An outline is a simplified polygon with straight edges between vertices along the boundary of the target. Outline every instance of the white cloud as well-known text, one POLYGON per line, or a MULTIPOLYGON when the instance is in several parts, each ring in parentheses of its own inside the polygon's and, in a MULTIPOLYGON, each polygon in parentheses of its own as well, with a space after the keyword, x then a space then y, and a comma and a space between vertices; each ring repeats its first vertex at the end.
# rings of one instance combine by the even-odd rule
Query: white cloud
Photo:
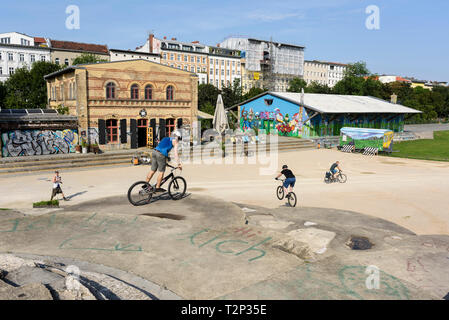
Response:
POLYGON ((248 18, 252 20, 256 20, 264 22, 270 22, 279 21, 291 18, 296 18, 300 19, 304 18, 305 14, 298 12, 287 13, 271 12, 267 12, 255 11, 253 12, 248 14, 247 17, 248 18))

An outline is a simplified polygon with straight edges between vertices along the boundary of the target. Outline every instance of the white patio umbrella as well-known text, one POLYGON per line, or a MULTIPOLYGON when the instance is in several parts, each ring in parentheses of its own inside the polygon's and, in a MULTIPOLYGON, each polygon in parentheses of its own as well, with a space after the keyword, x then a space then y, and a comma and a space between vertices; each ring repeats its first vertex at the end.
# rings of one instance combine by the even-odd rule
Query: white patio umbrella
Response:
POLYGON ((229 125, 226 113, 224 107, 223 99, 222 98, 221 94, 219 94, 217 100, 214 117, 213 120, 213 128, 217 130, 220 134, 223 134, 226 129, 229 129, 229 125))

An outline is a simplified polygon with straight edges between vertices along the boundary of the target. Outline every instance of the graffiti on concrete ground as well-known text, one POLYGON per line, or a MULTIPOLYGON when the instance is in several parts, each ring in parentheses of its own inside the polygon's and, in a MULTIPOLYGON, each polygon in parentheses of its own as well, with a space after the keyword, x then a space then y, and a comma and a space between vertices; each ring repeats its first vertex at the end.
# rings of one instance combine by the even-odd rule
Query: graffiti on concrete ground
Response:
POLYGON ((397 278, 380 270, 380 281, 378 289, 368 289, 366 282, 368 276, 366 273, 367 266, 343 266, 335 272, 321 271, 316 270, 310 265, 303 265, 298 267, 293 271, 288 274, 288 279, 272 279, 255 284, 240 291, 237 296, 230 294, 219 298, 222 299, 239 299, 243 296, 257 296, 257 299, 311 300, 332 300, 349 299, 364 300, 373 299, 410 300, 410 294, 409 289, 397 278))
POLYGON ((18 130, 2 133, 2 153, 3 157, 11 157, 24 156, 57 154, 61 153, 65 154, 75 152, 75 147, 78 142, 78 135, 76 131, 68 129, 63 131, 43 130, 18 130))
MULTIPOLYGON (((249 262, 257 260, 262 258, 266 255, 266 251, 260 248, 266 243, 270 241, 273 238, 268 237, 260 241, 251 242, 237 239, 231 234, 225 231, 217 234, 211 235, 210 229, 204 229, 194 233, 182 233, 177 235, 186 237, 177 238, 176 240, 187 240, 191 245, 200 249, 204 247, 209 247, 214 248, 216 252, 222 254, 247 257, 249 262)), ((239 233, 241 230, 236 229, 233 233, 239 233)))
POLYGON ((78 221, 54 214, 42 216, 36 218, 24 217, 0 221, 0 234, 13 234, 33 231, 42 234, 48 235, 49 232, 55 231, 59 228, 64 228, 70 236, 55 246, 60 249, 75 250, 110 251, 111 252, 139 252, 144 251, 140 245, 118 242, 113 239, 126 233, 133 234, 138 226, 137 222, 138 217, 128 220, 113 218, 98 218, 96 213, 85 219, 78 221), (97 243, 93 247, 92 243, 97 243))

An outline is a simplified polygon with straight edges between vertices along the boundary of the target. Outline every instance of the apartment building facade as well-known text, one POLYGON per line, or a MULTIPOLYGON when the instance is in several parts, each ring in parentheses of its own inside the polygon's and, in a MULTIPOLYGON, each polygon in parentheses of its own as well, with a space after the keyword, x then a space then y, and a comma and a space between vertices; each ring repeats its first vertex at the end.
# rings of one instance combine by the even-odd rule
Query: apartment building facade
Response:
POLYGON ((315 82, 322 85, 328 85, 328 66, 326 63, 319 61, 315 60, 311 61, 307 59, 304 63, 304 80, 306 81, 307 85, 309 85, 313 82, 315 82))
POLYGON ((26 67, 31 68, 32 64, 37 61, 50 61, 50 50, 47 46, 47 44, 40 41, 34 41, 39 38, 35 38, 18 32, 11 32, 9 33, 0 33, 0 81, 4 82, 19 68, 26 67))
POLYGON ((305 47, 296 45, 244 37, 230 37, 220 43, 220 47, 241 51, 242 62, 242 86, 244 93, 254 87, 265 88, 276 91, 286 91, 290 80, 297 77, 303 78, 304 64, 304 51, 305 47))
POLYGON ((207 46, 196 41, 189 43, 177 41, 177 39, 173 38, 169 40, 165 37, 162 39, 158 39, 151 34, 143 46, 136 48, 136 52, 159 54, 160 56, 160 63, 167 66, 194 73, 198 76, 198 80, 200 84, 208 83, 208 69, 209 65, 208 56, 208 51, 207 46))
POLYGON ((316 60, 306 60, 304 63, 304 80, 309 84, 315 82, 322 85, 326 85, 332 88, 338 82, 344 78, 344 74, 347 66, 346 64, 331 62, 322 61, 316 60))
POLYGON ((51 61, 54 63, 67 66, 72 66, 75 59, 84 53, 96 55, 100 59, 108 61, 110 60, 110 55, 108 47, 104 45, 67 41, 63 41, 50 39, 48 41, 50 49, 51 55, 51 61))
POLYGON ((241 66, 240 51, 227 49, 225 48, 208 46, 209 53, 208 57, 209 61, 208 75, 209 83, 215 86, 220 89, 232 86, 237 79, 241 83, 241 66))

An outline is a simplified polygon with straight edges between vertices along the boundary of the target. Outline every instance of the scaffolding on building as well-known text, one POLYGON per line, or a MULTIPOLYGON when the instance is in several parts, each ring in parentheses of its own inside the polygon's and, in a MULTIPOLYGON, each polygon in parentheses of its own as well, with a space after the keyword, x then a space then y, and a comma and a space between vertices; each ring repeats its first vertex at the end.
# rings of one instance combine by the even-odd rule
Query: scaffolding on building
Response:
POLYGON ((304 47, 275 42, 271 39, 267 41, 241 37, 229 37, 222 42, 221 47, 240 50, 245 61, 245 68, 248 73, 262 73, 263 84, 268 90, 273 90, 276 82, 277 76, 284 76, 290 78, 303 76, 304 52, 304 47))

